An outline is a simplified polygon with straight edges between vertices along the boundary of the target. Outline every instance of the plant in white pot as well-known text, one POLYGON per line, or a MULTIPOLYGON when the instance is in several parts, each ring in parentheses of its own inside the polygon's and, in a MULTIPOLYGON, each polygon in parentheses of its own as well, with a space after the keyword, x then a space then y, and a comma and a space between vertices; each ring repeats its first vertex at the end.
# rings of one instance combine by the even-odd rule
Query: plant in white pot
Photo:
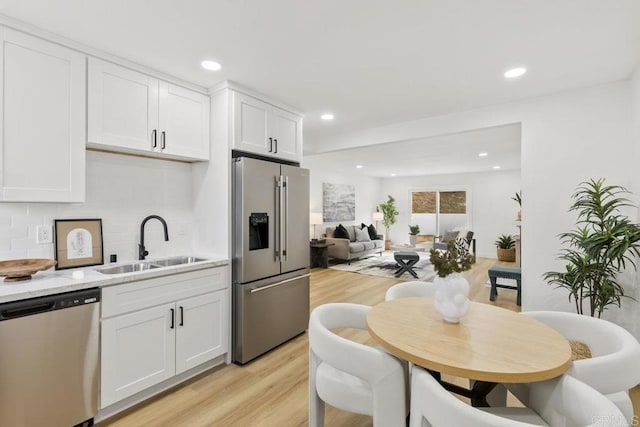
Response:
POLYGON ((434 306, 439 313, 441 313, 445 321, 451 323, 459 323, 461 317, 465 315, 469 308, 469 302, 468 298, 469 288, 469 283, 461 273, 470 269, 474 261, 473 255, 469 254, 466 248, 463 244, 458 244, 454 241, 450 241, 447 246, 447 250, 431 249, 430 254, 430 260, 437 274, 433 281, 435 290, 434 301, 434 306))
POLYGON ((395 199, 389 194, 387 202, 381 203, 379 207, 383 214, 383 223, 385 227, 386 232, 385 237, 385 250, 389 250, 391 244, 389 232, 392 225, 396 223, 399 213, 396 209, 395 204, 395 199))
POLYGON ((416 247, 415 246, 417 242, 417 235, 419 234, 420 230, 419 225, 409 225, 409 235, 410 245, 414 247, 416 247))

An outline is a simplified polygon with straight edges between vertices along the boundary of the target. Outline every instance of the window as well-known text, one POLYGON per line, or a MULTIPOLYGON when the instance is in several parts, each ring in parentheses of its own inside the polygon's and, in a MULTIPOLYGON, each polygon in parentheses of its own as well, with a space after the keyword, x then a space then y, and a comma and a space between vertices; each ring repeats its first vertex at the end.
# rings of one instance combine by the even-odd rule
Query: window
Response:
POLYGON ((467 190, 454 190, 411 191, 411 214, 410 225, 420 225, 420 234, 438 236, 442 235, 447 231, 458 229, 470 228, 469 223, 469 216, 467 210, 467 190))

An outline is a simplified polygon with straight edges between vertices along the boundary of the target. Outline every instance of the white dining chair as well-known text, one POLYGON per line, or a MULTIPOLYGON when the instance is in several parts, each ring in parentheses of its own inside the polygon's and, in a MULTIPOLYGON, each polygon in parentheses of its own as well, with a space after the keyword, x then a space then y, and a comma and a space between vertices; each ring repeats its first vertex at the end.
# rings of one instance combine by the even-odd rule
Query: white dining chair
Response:
POLYGON ((526 407, 522 408, 513 407, 475 408, 461 401, 446 390, 425 370, 419 367, 414 367, 412 375, 410 427, 420 427, 424 426, 437 427, 463 426, 486 427, 543 426, 563 427, 568 426, 580 426, 627 425, 624 416, 616 406, 604 396, 589 386, 570 376, 566 375, 546 381, 527 384, 519 384, 512 391, 526 407))
POLYGON ((383 350, 352 341, 333 333, 330 329, 339 328, 354 328, 367 330, 366 317, 371 307, 363 305, 344 303, 332 303, 319 306, 310 314, 309 329, 309 427, 318 427, 324 425, 325 402, 341 410, 372 416, 374 427, 404 426, 408 409, 407 388, 408 388, 406 364, 383 350))
POLYGON ((582 342, 590 348, 592 358, 575 360, 572 365, 566 373, 589 385, 608 397, 624 414, 628 422, 633 420, 633 407, 627 391, 640 383, 640 345, 633 335, 620 326, 605 320, 573 313, 550 311, 530 311, 521 313, 538 320, 557 331, 567 339, 582 342))
POLYGON ((418 281, 409 281, 401 283, 392 286, 388 289, 385 295, 385 301, 394 300, 399 298, 416 297, 432 297, 434 294, 434 288, 432 282, 418 281))

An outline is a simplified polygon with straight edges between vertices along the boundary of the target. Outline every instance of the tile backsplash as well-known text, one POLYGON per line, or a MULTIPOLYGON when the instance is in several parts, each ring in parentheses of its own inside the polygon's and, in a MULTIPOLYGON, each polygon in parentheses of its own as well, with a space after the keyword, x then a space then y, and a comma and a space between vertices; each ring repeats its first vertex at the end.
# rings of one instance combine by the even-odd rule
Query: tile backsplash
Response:
POLYGON ((103 227, 104 260, 108 263, 110 254, 117 254, 119 260, 137 259, 137 246, 140 236, 140 223, 146 215, 156 214, 162 216, 168 224, 169 242, 164 241, 162 226, 158 220, 150 220, 145 227, 145 242, 150 258, 190 253, 191 243, 192 206, 193 202, 191 164, 99 152, 87 151, 86 180, 86 203, 12 203, 0 202, 0 260, 23 258, 54 258, 54 244, 37 244, 37 226, 48 225, 53 229, 53 219, 90 218, 101 218, 103 227))

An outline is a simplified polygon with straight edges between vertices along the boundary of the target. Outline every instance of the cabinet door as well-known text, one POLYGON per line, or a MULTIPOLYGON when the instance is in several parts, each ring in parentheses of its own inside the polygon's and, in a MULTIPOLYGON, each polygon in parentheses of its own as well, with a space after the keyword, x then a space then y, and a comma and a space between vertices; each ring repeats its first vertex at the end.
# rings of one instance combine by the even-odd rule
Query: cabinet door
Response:
POLYGON ((268 116, 272 107, 267 104, 252 97, 238 93, 234 93, 234 118, 233 147, 236 149, 263 155, 273 155, 273 144, 267 139, 271 136, 268 133, 268 116))
POLYGON ((101 336, 102 357, 101 362, 101 408, 105 407, 174 376, 175 369, 175 304, 173 303, 116 317, 102 321, 101 336))
POLYGON ((0 38, 2 53, 2 66, 0 70, 0 97, 2 101, 0 147, 0 199, 7 201, 59 202, 83 202, 85 195, 85 180, 86 60, 84 55, 70 49, 15 31, 0 27, 0 38))
POLYGON ((98 59, 90 58, 88 68, 88 144, 92 145, 123 148, 128 149, 146 151, 153 149, 155 135, 157 141, 158 121, 158 80, 148 76, 98 59))
POLYGON ((177 302, 176 360, 176 374, 181 373, 227 352, 228 340, 228 290, 223 290, 187 299, 177 302))
POLYGON ((270 137, 274 138, 274 147, 273 151, 276 156, 280 158, 294 161, 301 162, 302 158, 302 117, 278 108, 273 107, 270 117, 270 137))
POLYGON ((160 134, 158 138, 161 152, 169 155, 199 160, 209 160, 209 97, 193 91, 161 81, 159 85, 159 92, 160 134))

